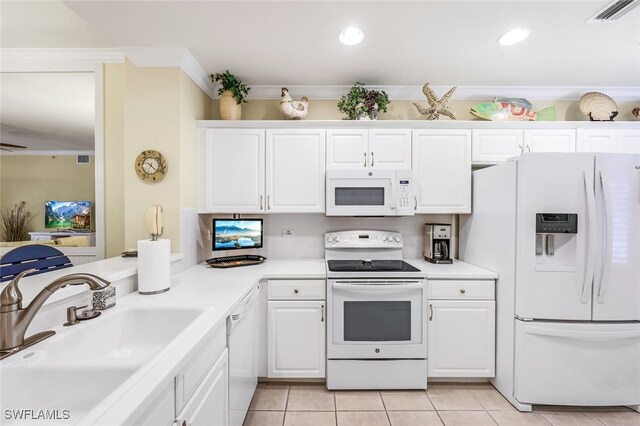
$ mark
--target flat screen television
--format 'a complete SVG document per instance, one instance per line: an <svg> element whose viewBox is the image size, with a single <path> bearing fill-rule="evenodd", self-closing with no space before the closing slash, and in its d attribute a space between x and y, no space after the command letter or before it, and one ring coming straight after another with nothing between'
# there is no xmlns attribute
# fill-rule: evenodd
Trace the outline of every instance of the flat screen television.
<svg viewBox="0 0 640 426"><path fill-rule="evenodd" d="M91 230L91 201L45 201L45 228L66 229L74 229Z"/></svg>
<svg viewBox="0 0 640 426"><path fill-rule="evenodd" d="M263 248L263 219L257 219L237 220L235 219L213 219L213 240L212 251L227 250L257 248Z"/></svg>

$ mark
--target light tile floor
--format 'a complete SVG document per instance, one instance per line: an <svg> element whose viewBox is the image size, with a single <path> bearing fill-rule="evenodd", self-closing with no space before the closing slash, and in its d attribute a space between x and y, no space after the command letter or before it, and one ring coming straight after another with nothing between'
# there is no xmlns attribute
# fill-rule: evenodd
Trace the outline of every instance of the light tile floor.
<svg viewBox="0 0 640 426"><path fill-rule="evenodd" d="M532 413L520 413L489 384L430 384L428 391L328 391L324 385L265 383L257 386L244 426L429 426L436 425L459 426L481 426L485 425L514 426L640 426L640 414L623 407L572 407L536 406Z"/></svg>

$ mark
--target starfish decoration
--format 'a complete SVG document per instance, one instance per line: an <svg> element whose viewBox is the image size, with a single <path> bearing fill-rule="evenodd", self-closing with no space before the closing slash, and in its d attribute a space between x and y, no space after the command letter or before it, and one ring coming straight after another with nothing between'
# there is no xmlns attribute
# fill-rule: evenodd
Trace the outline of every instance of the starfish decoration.
<svg viewBox="0 0 640 426"><path fill-rule="evenodd" d="M440 115L445 115L454 120L456 119L453 109L448 106L448 102L455 91L457 87L455 86L450 89L445 95L438 99L433 91L429 86L429 82L423 85L423 92L427 99L429 104L428 108L423 107L417 103L413 103L413 104L421 115L427 120L437 120Z"/></svg>

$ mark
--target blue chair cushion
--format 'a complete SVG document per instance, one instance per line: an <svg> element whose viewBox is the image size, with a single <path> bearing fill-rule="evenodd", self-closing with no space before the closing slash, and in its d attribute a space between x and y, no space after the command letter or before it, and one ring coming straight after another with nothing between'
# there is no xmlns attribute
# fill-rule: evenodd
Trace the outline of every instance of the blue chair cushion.
<svg viewBox="0 0 640 426"><path fill-rule="evenodd" d="M70 260L59 250L50 246L44 245L34 244L32 245L20 246L6 253L0 260L0 282L8 281L24 270L32 269L36 269L36 271L27 275L35 275L73 266Z"/></svg>

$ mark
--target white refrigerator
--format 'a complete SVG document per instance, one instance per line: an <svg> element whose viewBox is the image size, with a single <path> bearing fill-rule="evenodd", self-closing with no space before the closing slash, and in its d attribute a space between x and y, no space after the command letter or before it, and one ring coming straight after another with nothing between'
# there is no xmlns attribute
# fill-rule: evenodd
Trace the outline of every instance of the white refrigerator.
<svg viewBox="0 0 640 426"><path fill-rule="evenodd" d="M531 153L499 165L475 171L473 175L473 215L461 217L460 238L460 259L498 273L497 289L496 372L493 384L514 406L523 411L531 410L531 404L602 406L625 405L640 411L640 155L622 154L553 154Z"/></svg>

